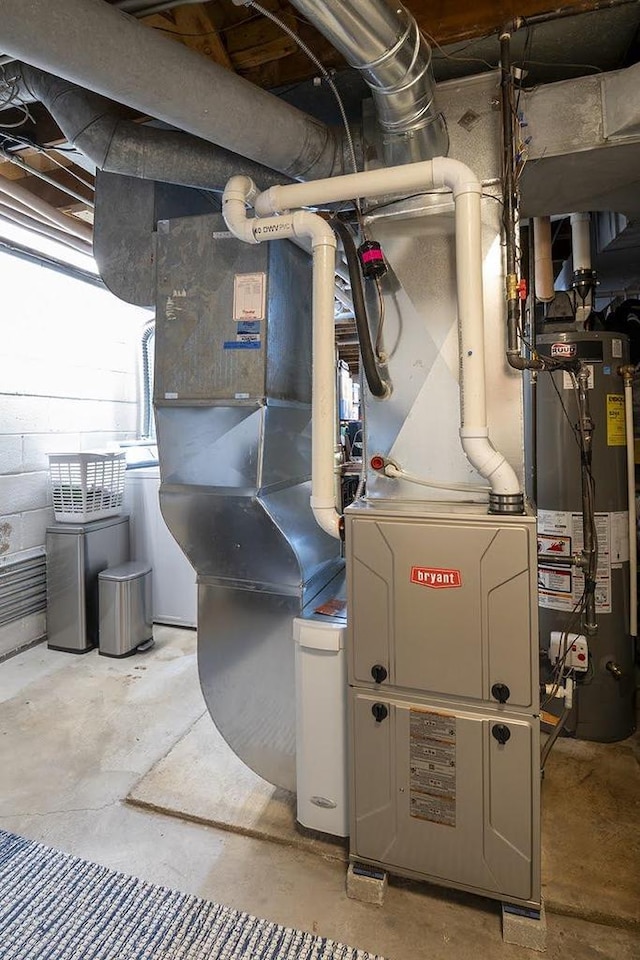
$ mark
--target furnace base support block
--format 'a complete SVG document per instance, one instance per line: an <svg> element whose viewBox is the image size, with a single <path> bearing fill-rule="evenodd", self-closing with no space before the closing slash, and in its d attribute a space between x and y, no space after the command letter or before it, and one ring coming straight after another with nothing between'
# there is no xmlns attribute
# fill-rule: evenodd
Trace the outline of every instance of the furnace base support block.
<svg viewBox="0 0 640 960"><path fill-rule="evenodd" d="M502 910L502 922L503 942L542 952L546 950L547 930L546 913L543 903L537 916L528 914L505 903Z"/></svg>

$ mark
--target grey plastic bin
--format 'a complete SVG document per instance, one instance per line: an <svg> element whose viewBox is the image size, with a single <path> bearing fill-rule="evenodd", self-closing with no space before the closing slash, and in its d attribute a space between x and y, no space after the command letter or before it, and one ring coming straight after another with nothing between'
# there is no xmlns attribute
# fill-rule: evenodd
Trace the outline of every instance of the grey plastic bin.
<svg viewBox="0 0 640 960"><path fill-rule="evenodd" d="M149 649L153 643L152 632L152 590L151 567L148 563L132 561L99 573L99 654L117 658L131 655L139 649Z"/></svg>

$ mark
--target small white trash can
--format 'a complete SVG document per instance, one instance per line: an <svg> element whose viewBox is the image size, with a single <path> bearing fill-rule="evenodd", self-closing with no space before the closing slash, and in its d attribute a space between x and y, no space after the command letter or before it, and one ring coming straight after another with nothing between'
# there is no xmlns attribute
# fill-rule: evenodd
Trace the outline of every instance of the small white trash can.
<svg viewBox="0 0 640 960"><path fill-rule="evenodd" d="M150 649L153 643L151 566L144 562L133 561L99 572L99 655L120 658Z"/></svg>

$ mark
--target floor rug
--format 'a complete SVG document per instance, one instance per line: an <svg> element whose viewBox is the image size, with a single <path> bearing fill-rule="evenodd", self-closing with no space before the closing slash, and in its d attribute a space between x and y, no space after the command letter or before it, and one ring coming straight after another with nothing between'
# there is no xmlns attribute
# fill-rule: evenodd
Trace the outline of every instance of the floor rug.
<svg viewBox="0 0 640 960"><path fill-rule="evenodd" d="M3 960L191 960L383 960L368 953L311 934L281 926L220 905L133 878L0 830L0 955Z"/></svg>

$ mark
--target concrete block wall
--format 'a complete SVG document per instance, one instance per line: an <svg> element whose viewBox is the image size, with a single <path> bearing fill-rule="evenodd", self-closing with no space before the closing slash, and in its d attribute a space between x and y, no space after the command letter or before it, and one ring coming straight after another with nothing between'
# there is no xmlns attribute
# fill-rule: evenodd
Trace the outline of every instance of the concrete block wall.
<svg viewBox="0 0 640 960"><path fill-rule="evenodd" d="M139 372L141 331L149 313L120 302L107 290L0 251L0 287L3 301L0 310L0 393L0 563L44 545L46 527L54 520L48 476L48 453L99 450L116 441L137 437L139 424ZM36 615L0 628L0 655L34 640L45 631L42 615Z"/></svg>

